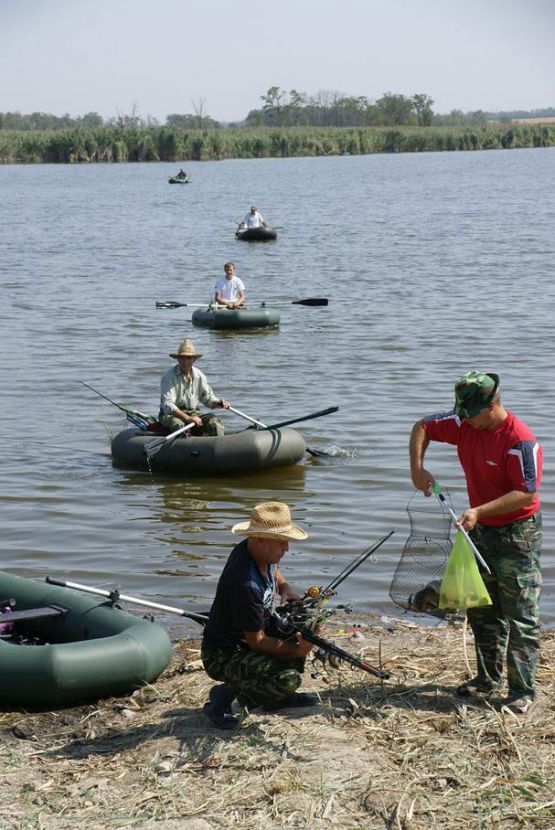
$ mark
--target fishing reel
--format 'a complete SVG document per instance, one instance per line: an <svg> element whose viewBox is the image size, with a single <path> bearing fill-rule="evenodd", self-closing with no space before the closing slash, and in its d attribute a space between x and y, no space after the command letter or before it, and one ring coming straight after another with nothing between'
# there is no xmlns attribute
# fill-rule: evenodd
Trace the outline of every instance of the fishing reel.
<svg viewBox="0 0 555 830"><path fill-rule="evenodd" d="M303 599L290 601L281 606L277 606L270 615L266 627L266 633L284 640L293 638L299 631L315 629L323 620L324 616L319 606L311 603L306 603Z"/></svg>

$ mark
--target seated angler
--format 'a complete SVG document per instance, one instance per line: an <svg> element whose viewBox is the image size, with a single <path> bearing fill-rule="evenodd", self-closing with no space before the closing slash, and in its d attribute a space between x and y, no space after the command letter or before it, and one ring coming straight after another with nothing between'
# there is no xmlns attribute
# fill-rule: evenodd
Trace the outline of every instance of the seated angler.
<svg viewBox="0 0 555 830"><path fill-rule="evenodd" d="M239 723L231 708L234 698L246 711L261 706L270 711L282 708L313 705L318 702L316 696L297 692L302 680L305 659L314 646L299 634L286 641L265 633L270 613L277 606L299 598L277 568L288 549L290 540L303 540L309 536L305 531L292 523L288 506L279 502L266 502L253 508L250 520L233 526L232 532L247 537L234 547L219 579L216 594L204 632L201 657L209 677L224 682L212 688L203 711L214 726L224 729L233 728Z"/></svg>
<svg viewBox="0 0 555 830"><path fill-rule="evenodd" d="M244 304L246 296L244 282L235 274L235 266L233 262L227 262L224 266L225 277L217 280L214 287L214 299L217 305L221 305L231 309L238 308Z"/></svg>
<svg viewBox="0 0 555 830"><path fill-rule="evenodd" d="M205 376L194 364L203 355L197 352L192 341L186 338L181 343L176 353L170 353L170 357L174 358L178 361L177 365L167 370L161 379L161 406L159 416L160 423L172 432L189 423L196 424L190 431L192 435L224 435L224 426L220 419L212 413L200 413L199 403L211 408L229 408L230 402L216 397Z"/></svg>
<svg viewBox="0 0 555 830"><path fill-rule="evenodd" d="M236 233L242 232L247 229L252 229L262 227L269 227L255 205L251 205L249 212L245 216L240 224L238 225Z"/></svg>

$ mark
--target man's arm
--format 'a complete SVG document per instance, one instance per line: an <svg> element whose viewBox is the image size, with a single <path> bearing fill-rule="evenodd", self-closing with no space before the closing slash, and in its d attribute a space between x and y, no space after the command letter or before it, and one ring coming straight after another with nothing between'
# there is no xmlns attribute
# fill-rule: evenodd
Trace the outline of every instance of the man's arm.
<svg viewBox="0 0 555 830"><path fill-rule="evenodd" d="M426 497L431 495L431 487L435 482L433 475L424 468L423 464L426 451L430 441L421 419L414 424L411 433L409 447L411 478L415 488L421 490Z"/></svg>
<svg viewBox="0 0 555 830"><path fill-rule="evenodd" d="M245 290L239 290L238 294L236 298L233 303L233 307L238 307L242 305L245 301L246 297L246 293Z"/></svg>
<svg viewBox="0 0 555 830"><path fill-rule="evenodd" d="M227 307L233 307L233 301L224 299L219 291L216 291L214 297L216 303Z"/></svg>
<svg viewBox="0 0 555 830"><path fill-rule="evenodd" d="M303 638L300 634L296 634L294 639L284 640L267 635L263 630L253 632L249 631L242 632L249 647L254 651L284 659L294 659L300 657L306 657L310 652L314 646Z"/></svg>
<svg viewBox="0 0 555 830"><path fill-rule="evenodd" d="M468 532L473 529L478 522L485 518L511 513L518 510L523 507L527 507L534 502L536 496L535 492L525 492L513 490L491 501L477 507L466 510L460 517L457 524L462 527Z"/></svg>
<svg viewBox="0 0 555 830"><path fill-rule="evenodd" d="M279 570L276 569L276 586L278 594L281 598L281 604L284 604L290 601L298 600L301 598L286 581Z"/></svg>

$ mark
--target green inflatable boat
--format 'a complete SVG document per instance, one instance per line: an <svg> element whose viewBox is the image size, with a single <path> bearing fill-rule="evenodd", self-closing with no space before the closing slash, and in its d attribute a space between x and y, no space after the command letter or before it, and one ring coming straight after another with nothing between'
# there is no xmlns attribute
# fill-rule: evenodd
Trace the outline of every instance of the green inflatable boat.
<svg viewBox="0 0 555 830"><path fill-rule="evenodd" d="M196 308L192 315L192 321L194 325L213 329L247 329L279 326L280 314L278 310L264 306L247 308L243 307L232 309L222 306L209 305L205 308Z"/></svg>
<svg viewBox="0 0 555 830"><path fill-rule="evenodd" d="M156 434L136 428L127 428L116 435L112 441L111 448L113 460L118 465L156 471L167 471L188 477L197 474L211 475L216 474L240 474L256 470L296 464L305 454L305 442L300 433L291 428L269 429L248 429L235 433L227 433L223 436L179 437L158 452L147 461L145 446L157 438Z"/></svg>
<svg viewBox="0 0 555 830"><path fill-rule="evenodd" d="M130 692L155 680L170 662L172 652L170 639L164 629L155 623L123 611L106 601L84 597L72 590L0 572L0 655L0 705L46 707L72 704Z"/></svg>

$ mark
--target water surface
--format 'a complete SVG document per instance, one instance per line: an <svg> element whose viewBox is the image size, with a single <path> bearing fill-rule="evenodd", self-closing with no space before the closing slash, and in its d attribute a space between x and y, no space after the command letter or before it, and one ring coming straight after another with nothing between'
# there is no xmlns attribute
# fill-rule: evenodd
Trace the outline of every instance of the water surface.
<svg viewBox="0 0 555 830"><path fill-rule="evenodd" d="M360 551L392 529L397 531L371 562L342 586L341 598L360 609L393 612L387 589L408 534L406 507L414 492L408 475L407 446L411 425L423 414L451 406L453 380L472 367L500 373L505 404L532 427L544 447L544 622L555 623L554 581L553 386L555 149L189 163L190 186L170 187L166 178L180 165L14 166L0 168L0 284L2 288L2 466L3 568L27 576L59 575L197 609L205 608L234 539L228 529L262 499L284 499L311 534L309 541L294 545L286 561L288 577L301 589L327 581ZM336 404L340 412L300 426L309 445L342 450L335 458L306 460L292 468L222 479L200 478L188 481L112 467L108 437L123 425L116 410L79 384L83 379L116 400L156 414L161 374L171 363L168 353L189 336L204 355L200 364L217 391L246 413L262 420L293 417ZM211 332L192 328L189 310L156 311L155 300L205 302L226 260L233 259L252 299L281 305L280 330L252 333ZM464 481L452 448L435 444L428 452L429 467L451 493L456 510L466 507ZM277 242L254 245L234 241L235 224L253 202L279 231ZM327 309L291 305L291 299L327 295ZM236 416L226 415L230 429L242 425Z"/></svg>

